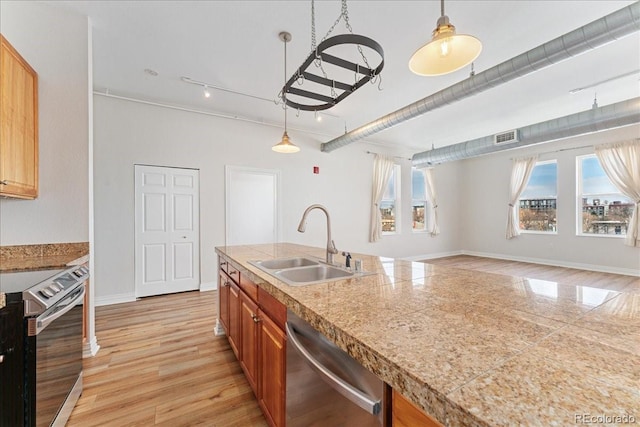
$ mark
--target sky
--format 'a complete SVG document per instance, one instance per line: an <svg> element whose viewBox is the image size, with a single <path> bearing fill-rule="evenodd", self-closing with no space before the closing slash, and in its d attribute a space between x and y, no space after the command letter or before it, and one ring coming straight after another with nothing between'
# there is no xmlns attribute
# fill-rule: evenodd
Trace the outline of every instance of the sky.
<svg viewBox="0 0 640 427"><path fill-rule="evenodd" d="M528 185L520 197L525 199L530 198L555 198L557 195L557 163L553 162L554 163L548 163L538 164L534 169L532 173Z"/></svg>

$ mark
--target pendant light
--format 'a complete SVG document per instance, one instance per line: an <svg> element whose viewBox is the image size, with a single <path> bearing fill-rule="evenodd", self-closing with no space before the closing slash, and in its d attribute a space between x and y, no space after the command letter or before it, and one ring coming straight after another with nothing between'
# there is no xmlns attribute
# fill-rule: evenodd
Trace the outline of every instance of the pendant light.
<svg viewBox="0 0 640 427"><path fill-rule="evenodd" d="M479 55L482 49L482 43L475 37L470 35L460 34L456 34L455 27L444 13L444 0L441 0L441 15L437 22L437 26L432 35L432 40L420 48L414 53L409 62L409 69L416 74L426 76L436 76L445 74L456 71L474 61Z"/></svg>
<svg viewBox="0 0 640 427"><path fill-rule="evenodd" d="M287 133L287 111L286 92L283 86L282 96L284 107L285 119L284 123L285 127L283 135L281 141L272 147L272 150L279 153L284 153L286 154L300 152L300 148L291 142ZM284 81L286 85L286 47L287 43L291 40L291 34L287 32L280 32L279 37L284 43Z"/></svg>

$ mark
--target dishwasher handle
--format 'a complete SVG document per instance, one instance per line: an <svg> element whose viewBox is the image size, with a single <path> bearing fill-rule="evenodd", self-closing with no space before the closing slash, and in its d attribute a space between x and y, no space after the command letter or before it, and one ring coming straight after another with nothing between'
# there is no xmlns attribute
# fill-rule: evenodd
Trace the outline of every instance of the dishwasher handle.
<svg viewBox="0 0 640 427"><path fill-rule="evenodd" d="M297 333L288 321L285 326L289 343L294 347L307 362L312 369L317 373L336 391L362 409L373 415L378 415L381 410L381 402L372 398L352 385L345 381L317 360L302 344L297 337Z"/></svg>

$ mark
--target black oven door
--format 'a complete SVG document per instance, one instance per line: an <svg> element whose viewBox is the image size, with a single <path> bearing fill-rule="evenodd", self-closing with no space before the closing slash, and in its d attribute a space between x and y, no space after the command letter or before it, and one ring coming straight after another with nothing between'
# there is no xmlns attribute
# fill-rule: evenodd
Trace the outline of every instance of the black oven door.
<svg viewBox="0 0 640 427"><path fill-rule="evenodd" d="M77 395L81 390L81 383L83 344L83 311L84 283L65 298L38 317L27 319L28 336L26 342L25 378L26 402L26 425L34 427L48 427L54 423L64 425L76 400L74 400L69 410L65 405L68 397L75 388ZM80 391L77 391L79 382Z"/></svg>

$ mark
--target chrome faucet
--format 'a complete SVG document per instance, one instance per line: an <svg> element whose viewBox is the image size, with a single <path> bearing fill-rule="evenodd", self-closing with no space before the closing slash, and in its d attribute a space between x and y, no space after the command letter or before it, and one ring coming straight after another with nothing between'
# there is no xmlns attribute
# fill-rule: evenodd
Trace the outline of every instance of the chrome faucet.
<svg viewBox="0 0 640 427"><path fill-rule="evenodd" d="M326 263L333 266L333 255L339 253L335 246L335 244L331 237L331 233L330 216L326 208L319 204L313 204L306 209L303 215L297 230L302 233L305 232L306 226L306 222L307 216L310 211L314 209L318 209L322 210L325 214L327 219L327 238L326 259Z"/></svg>

